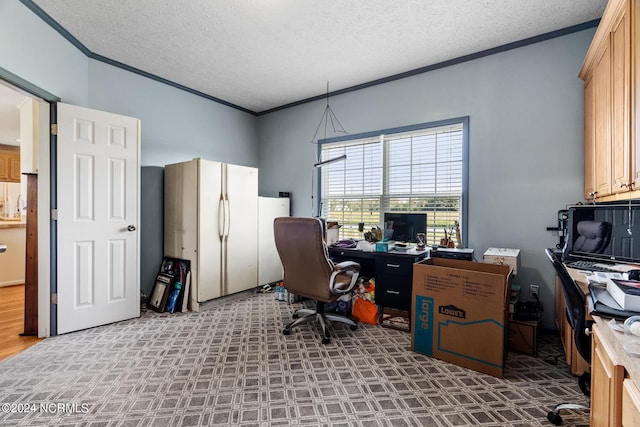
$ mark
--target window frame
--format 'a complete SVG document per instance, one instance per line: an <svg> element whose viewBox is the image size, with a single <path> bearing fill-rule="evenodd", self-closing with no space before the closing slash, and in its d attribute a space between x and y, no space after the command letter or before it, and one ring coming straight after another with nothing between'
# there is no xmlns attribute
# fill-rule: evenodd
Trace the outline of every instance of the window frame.
<svg viewBox="0 0 640 427"><path fill-rule="evenodd" d="M460 227L463 247L468 247L468 215L469 207L468 198L469 176L469 136L470 130L469 125L470 119L468 115L455 118L435 121L378 130L323 139L318 140L317 147L317 158L320 159L323 145L327 144L364 139L371 139L378 138L382 135L387 137L402 133L423 131L435 128L449 126L458 124L462 124L462 183L461 206L461 218ZM314 190L317 197L314 208L320 215L321 210L322 168L318 168L316 184ZM386 184L387 176L382 179L385 186ZM382 172L386 174L387 170Z"/></svg>

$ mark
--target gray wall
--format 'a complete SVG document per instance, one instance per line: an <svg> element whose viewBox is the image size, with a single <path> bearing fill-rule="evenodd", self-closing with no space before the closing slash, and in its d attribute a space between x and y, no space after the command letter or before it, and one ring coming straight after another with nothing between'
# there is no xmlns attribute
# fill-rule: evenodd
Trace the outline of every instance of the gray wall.
<svg viewBox="0 0 640 427"><path fill-rule="evenodd" d="M557 210L582 199L583 177L583 83L577 76L595 29L591 29L366 89L332 97L329 103L347 132L357 133L470 115L470 138L468 246L475 249L476 258L480 260L487 247L521 248L522 267L515 283L541 285L541 298L544 304L543 326L554 329L554 273L542 250L557 244L557 236L545 228L556 225ZM278 191L290 191L292 195L292 213L297 216L311 216L311 175L317 147L310 143L327 101L318 101L259 117L259 146L260 194L276 196Z"/></svg>
<svg viewBox="0 0 640 427"><path fill-rule="evenodd" d="M350 134L470 115L470 168L468 244L475 249L477 259L490 246L521 248L522 252L522 272L516 280L522 284L537 283L542 285L541 296L545 305L543 326L553 328L553 272L542 250L557 243L557 236L544 228L556 225L556 210L582 199L583 151L582 84L577 75L595 28L551 40L381 85L333 97L329 103ZM325 106L325 101L309 103L256 118L252 116L108 65L87 58L18 1L0 0L0 66L70 103L136 117L142 120L142 165L156 166L197 157L260 167L260 195L276 196L279 191L291 191L293 215L307 216L312 214L311 189L312 165L316 159L316 146L310 142ZM158 242L140 247L143 260L154 260ZM157 223L162 213L144 210L142 219ZM143 186L158 185L158 176L144 173Z"/></svg>
<svg viewBox="0 0 640 427"><path fill-rule="evenodd" d="M27 81L60 98L62 102L130 116L142 119L141 154L143 166L160 166L197 157L256 167L258 163L257 136L257 120L254 116L121 69L88 58L17 0L0 0L0 66ZM142 168L141 179L141 222L140 227L141 289L148 292L150 276L156 272L163 252L161 198L151 196L162 195L162 168Z"/></svg>
<svg viewBox="0 0 640 427"><path fill-rule="evenodd" d="M0 61L0 66L33 84L59 97L63 102L139 118L142 122L142 166L158 166L199 157L255 167L258 163L257 121L254 116L104 63L88 58L18 1L0 0Z"/></svg>
<svg viewBox="0 0 640 427"><path fill-rule="evenodd" d="M255 116L240 111L124 70L106 64L95 60L89 60L89 101L91 108L135 117L141 119L142 126L141 141L142 166L157 166L189 160L195 157L254 167L258 166L257 133L257 121Z"/></svg>
<svg viewBox="0 0 640 427"><path fill-rule="evenodd" d="M141 249L140 254L140 289L148 296L150 295L164 254L163 249L164 219L163 213L164 205L164 167L141 167L141 198L141 216L139 240Z"/></svg>
<svg viewBox="0 0 640 427"><path fill-rule="evenodd" d="M10 0L0 0L0 66L39 87L61 98L64 102L86 107L88 103L88 60L86 56L69 43L50 27L18 1Z"/></svg>

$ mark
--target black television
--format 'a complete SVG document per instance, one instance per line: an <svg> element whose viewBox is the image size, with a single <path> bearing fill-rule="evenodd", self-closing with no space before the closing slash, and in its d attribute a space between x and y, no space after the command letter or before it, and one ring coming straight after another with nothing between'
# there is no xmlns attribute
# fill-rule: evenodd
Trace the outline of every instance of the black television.
<svg viewBox="0 0 640 427"><path fill-rule="evenodd" d="M609 204L573 206L568 209L567 230L567 235L563 252L563 261L569 261L582 260L607 263L623 263L640 264L640 204L633 202L630 207L628 203L620 204ZM582 244L585 239L579 232L586 229L593 235L596 230L606 230L600 242L589 245Z"/></svg>
<svg viewBox="0 0 640 427"><path fill-rule="evenodd" d="M389 212L384 212L384 230L392 229L394 233L386 237L391 240L416 243L416 233L426 233L427 214L423 213Z"/></svg>

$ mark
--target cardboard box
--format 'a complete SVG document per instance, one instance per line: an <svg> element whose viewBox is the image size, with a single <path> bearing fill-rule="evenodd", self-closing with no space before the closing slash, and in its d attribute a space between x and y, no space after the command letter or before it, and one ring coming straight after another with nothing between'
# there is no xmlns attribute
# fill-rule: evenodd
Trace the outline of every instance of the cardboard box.
<svg viewBox="0 0 640 427"><path fill-rule="evenodd" d="M506 336L508 317L509 278L513 269L509 266L436 258L432 258L414 264L413 277L412 310L412 350L436 358L481 372L501 378L503 374L506 349Z"/></svg>
<svg viewBox="0 0 640 427"><path fill-rule="evenodd" d="M500 248L488 248L485 252L483 256L483 261L486 263L502 265L510 265L513 269L513 274L516 275L520 268L520 249Z"/></svg>

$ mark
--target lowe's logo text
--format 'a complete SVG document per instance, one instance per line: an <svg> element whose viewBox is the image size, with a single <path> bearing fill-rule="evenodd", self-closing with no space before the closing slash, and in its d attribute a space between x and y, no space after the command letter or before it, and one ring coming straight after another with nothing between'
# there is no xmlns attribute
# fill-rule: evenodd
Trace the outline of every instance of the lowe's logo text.
<svg viewBox="0 0 640 427"><path fill-rule="evenodd" d="M439 306L439 313L445 315L463 319L466 318L466 312L463 310L452 305L447 305L449 306Z"/></svg>

